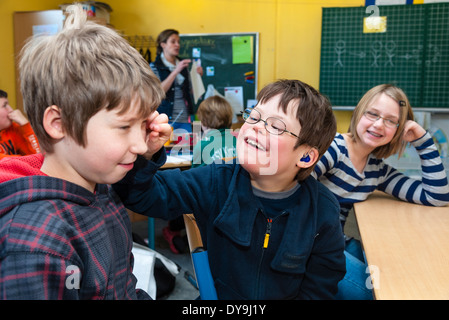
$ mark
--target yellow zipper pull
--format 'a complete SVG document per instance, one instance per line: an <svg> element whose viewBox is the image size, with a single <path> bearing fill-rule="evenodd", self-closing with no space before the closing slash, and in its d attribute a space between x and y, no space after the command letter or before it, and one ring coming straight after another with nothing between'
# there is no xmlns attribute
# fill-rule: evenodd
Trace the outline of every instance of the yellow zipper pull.
<svg viewBox="0 0 449 320"><path fill-rule="evenodd" d="M265 250L268 246L268 245L270 234L266 233L268 234L265 234L265 236L263 248L265 248Z"/></svg>
<svg viewBox="0 0 449 320"><path fill-rule="evenodd" d="M263 247L265 250L268 246L269 239L271 232L272 219L267 219L268 222L266 231Z"/></svg>

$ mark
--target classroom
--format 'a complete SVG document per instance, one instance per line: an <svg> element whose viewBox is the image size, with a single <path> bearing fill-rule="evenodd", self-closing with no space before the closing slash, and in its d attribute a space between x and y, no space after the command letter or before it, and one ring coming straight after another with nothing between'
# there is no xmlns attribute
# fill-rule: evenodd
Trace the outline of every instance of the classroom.
<svg viewBox="0 0 449 320"><path fill-rule="evenodd" d="M356 239L361 257L358 266L369 300L449 300L449 277L446 271L449 261L448 246L449 208L446 204L447 175L449 170L449 43L447 39L449 10L449 1L443 0L197 0L132 0L128 1L108 0L103 2L91 1L82 2L89 19L116 31L147 60L157 77L163 73L152 63L159 55L157 39L162 30L177 29L180 47L178 58L192 60L187 68L193 88L193 114L178 132L174 125L182 114L168 115L174 133L165 145L167 161L159 170L163 175L175 167L182 174L196 166L194 146L201 138L204 127L198 107L214 91L229 101L232 112L232 134L226 144L236 140L242 126L264 122L267 133L276 128L273 116L266 118L256 110L258 117L252 124L257 93L266 86L280 79L296 79L316 89L329 99L337 133L348 133L359 100L368 90L385 82L403 89L407 96L398 100L413 109L415 132L426 132L403 144L400 157L395 153L389 153L381 163L418 182L403 181L374 191L374 185L363 185L364 190L373 187L366 196L358 191L334 194L342 207L347 206L344 197L361 197L351 203L343 218L345 240ZM159 218L148 218L128 208L133 234L140 241L132 251L136 258L135 273L139 273L138 284L156 300L156 288L167 292L157 294L157 299L174 300L217 299L215 289L201 288L200 281L210 282L206 265L205 278L196 270L193 249L202 245L200 232L192 214L182 220L183 249L173 242L180 232L171 232L166 221ZM0 26L3 38L0 54L0 89L8 93L9 106L24 112L18 70L18 55L27 38L39 32L58 32L62 29L65 9L71 3L58 0L1 0L0 5ZM379 123L405 129L407 119L390 119L381 112L371 114L365 110L360 118ZM316 178L332 191L335 182L324 172L326 165L313 156L312 147L301 159L311 156L318 163L313 172ZM162 272L171 280L167 288L161 288L154 278L155 259L165 262ZM229 147L215 154L221 159L237 158ZM423 195L428 187L427 182L432 193L445 195L431 200ZM364 167L353 166L358 179L365 180ZM287 130L292 124L289 119L278 134L293 133ZM347 174L338 178L351 184L353 177ZM327 152L321 159L334 160ZM355 152L345 145L346 154ZM203 71L195 73L192 64ZM427 158L426 152L432 153L434 159ZM76 281L76 269L70 279ZM340 299L358 299L355 295ZM154 267L147 271L147 261ZM367 153L363 163L371 160ZM196 259L209 259L198 254ZM0 299L7 299L1 292Z"/></svg>

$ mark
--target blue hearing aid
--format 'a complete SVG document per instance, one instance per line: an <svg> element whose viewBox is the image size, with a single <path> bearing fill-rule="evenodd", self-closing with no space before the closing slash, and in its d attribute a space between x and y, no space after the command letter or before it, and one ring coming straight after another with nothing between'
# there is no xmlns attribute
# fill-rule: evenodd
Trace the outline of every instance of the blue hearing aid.
<svg viewBox="0 0 449 320"><path fill-rule="evenodd" d="M304 162L308 162L310 161L310 157L308 153L306 154L299 160Z"/></svg>

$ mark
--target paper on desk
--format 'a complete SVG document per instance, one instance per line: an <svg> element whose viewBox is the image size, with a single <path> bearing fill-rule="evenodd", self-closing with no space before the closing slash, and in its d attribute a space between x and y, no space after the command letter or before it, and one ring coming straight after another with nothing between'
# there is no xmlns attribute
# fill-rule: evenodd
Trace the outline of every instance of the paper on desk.
<svg viewBox="0 0 449 320"><path fill-rule="evenodd" d="M196 61L194 60L190 71L190 75L193 89L194 100L195 104L196 104L198 100L205 92L205 90L203 82L201 76L198 74L197 69L198 66Z"/></svg>
<svg viewBox="0 0 449 320"><path fill-rule="evenodd" d="M176 164L177 163L182 163L192 161L193 156L191 155L183 155L181 154L176 156L168 155L167 156L166 163Z"/></svg>

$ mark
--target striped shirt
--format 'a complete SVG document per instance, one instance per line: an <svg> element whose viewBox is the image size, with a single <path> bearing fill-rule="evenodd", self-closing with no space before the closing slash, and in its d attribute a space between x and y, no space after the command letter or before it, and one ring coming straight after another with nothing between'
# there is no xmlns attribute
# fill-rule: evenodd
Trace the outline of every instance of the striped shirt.
<svg viewBox="0 0 449 320"><path fill-rule="evenodd" d="M369 155L366 166L361 173L356 170L349 157L347 146L343 136L337 133L330 147L317 164L312 175L329 188L337 198L341 206L340 217L343 225L354 203L364 201L373 192L377 189L408 202L432 206L443 206L449 203L449 187L446 173L437 149L429 133L410 143L416 149L421 161L422 179L418 180L408 177L386 163L381 159L376 158L373 154Z"/></svg>

